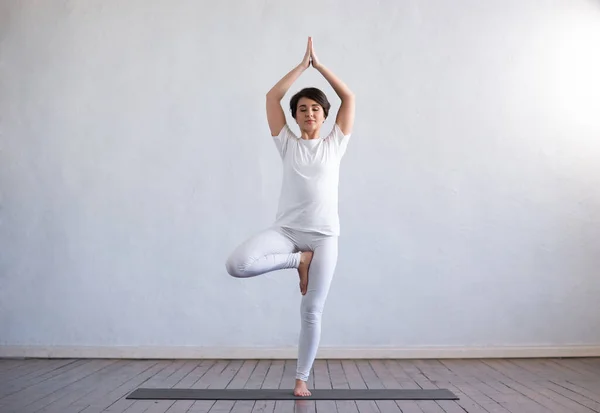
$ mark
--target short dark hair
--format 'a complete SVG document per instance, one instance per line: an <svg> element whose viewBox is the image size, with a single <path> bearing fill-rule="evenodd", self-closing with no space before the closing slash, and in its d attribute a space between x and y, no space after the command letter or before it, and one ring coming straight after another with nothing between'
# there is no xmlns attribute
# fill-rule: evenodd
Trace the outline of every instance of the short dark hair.
<svg viewBox="0 0 600 413"><path fill-rule="evenodd" d="M326 96L320 89L312 87L308 87L310 88L305 88L296 93L290 100L290 108L293 118L297 118L296 117L297 106L300 99L304 97L316 101L323 109L325 118L327 118L331 105Z"/></svg>

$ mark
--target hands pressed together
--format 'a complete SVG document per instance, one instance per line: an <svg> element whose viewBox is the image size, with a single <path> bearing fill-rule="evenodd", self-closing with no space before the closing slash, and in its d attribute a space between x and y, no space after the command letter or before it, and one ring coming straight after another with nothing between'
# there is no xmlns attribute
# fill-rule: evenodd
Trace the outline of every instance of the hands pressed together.
<svg viewBox="0 0 600 413"><path fill-rule="evenodd" d="M314 51L313 43L312 41L312 37L309 37L308 40L306 52L302 61L301 66L306 70L311 64L315 69L319 69L321 65Z"/></svg>

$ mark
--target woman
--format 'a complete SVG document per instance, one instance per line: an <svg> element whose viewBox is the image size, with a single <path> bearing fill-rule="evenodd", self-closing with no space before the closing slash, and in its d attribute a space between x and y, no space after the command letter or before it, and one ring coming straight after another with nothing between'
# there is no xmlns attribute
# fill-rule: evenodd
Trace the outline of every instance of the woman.
<svg viewBox="0 0 600 413"><path fill-rule="evenodd" d="M300 277L301 307L301 326L294 396L311 396L306 383L316 355L321 333L321 317L337 262L339 229L338 206L338 182L340 162L345 152L353 127L355 108L354 96L347 86L319 61L314 51L310 36L305 55L301 63L282 78L266 95L267 118L271 134L283 162L283 179L276 221L272 227L255 235L240 245L227 260L226 267L229 274L235 277L252 277L279 269L297 268ZM286 123L286 118L280 103L292 84L311 65L324 76L342 101L332 131L325 137L320 137L320 128L328 116L330 105L323 93L315 88L306 88L294 95L290 102L291 113L300 129L301 136L296 136Z"/></svg>

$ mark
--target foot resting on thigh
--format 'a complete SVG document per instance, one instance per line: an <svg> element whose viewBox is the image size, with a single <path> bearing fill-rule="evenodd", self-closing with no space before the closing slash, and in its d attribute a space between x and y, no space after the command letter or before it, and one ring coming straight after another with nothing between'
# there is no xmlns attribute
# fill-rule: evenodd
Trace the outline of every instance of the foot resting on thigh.
<svg viewBox="0 0 600 413"><path fill-rule="evenodd" d="M311 395L311 393L308 389L305 382L301 380L297 379L296 378L296 382L294 390L294 396L306 397Z"/></svg>
<svg viewBox="0 0 600 413"><path fill-rule="evenodd" d="M300 280L299 285L300 283L300 290L302 295L306 295L308 284L308 275L310 263L312 259L313 255L313 251L305 251L307 252L302 252L301 256L300 263L298 270Z"/></svg>

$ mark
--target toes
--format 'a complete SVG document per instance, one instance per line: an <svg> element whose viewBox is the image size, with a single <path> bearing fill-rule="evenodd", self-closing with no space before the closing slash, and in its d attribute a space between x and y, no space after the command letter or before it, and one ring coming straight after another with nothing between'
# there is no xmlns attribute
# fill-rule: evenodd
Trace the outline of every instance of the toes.
<svg viewBox="0 0 600 413"><path fill-rule="evenodd" d="M307 283L305 283L301 281L299 284L300 290L302 294L302 295L306 294L307 288Z"/></svg>

